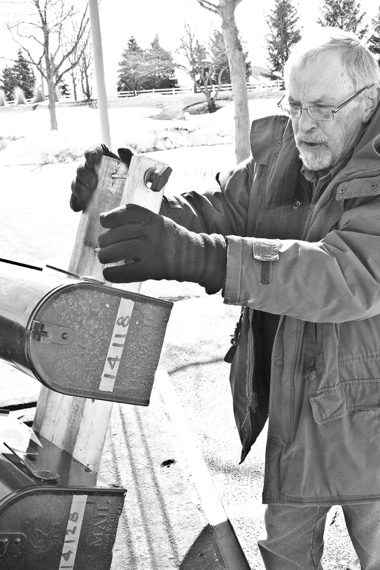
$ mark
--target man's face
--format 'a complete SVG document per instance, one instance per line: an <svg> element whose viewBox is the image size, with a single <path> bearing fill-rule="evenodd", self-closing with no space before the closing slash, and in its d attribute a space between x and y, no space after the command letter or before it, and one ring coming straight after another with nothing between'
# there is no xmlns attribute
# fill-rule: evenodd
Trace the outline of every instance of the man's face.
<svg viewBox="0 0 380 570"><path fill-rule="evenodd" d="M333 121L317 121L311 118L305 109L300 118L292 118L292 122L296 144L299 150L301 159L307 169L315 171L329 169L337 164L350 150L355 142L363 122L363 102L360 96L335 114ZM304 107L321 105L335 108L355 94L355 86L343 68L338 54L326 53L303 69L296 67L290 72L288 97L290 102Z"/></svg>

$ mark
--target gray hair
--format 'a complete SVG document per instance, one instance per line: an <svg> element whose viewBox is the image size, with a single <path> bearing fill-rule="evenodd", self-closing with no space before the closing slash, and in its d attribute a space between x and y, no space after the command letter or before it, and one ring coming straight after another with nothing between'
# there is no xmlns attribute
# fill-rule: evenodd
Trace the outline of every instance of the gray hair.
<svg viewBox="0 0 380 570"><path fill-rule="evenodd" d="M374 84L380 86L380 69L374 56L364 44L353 33L342 30L338 28L328 27L316 27L306 33L300 42L296 44L287 61L284 70L285 83L288 85L289 76L292 69L296 67L302 69L312 62L317 61L322 54L330 52L340 53L342 65L348 75L352 81L356 89Z"/></svg>

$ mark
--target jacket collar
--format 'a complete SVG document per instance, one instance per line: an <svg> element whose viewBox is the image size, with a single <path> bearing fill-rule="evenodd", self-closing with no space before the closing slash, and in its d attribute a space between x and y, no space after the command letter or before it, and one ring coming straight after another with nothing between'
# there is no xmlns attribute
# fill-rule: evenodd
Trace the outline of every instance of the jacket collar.
<svg viewBox="0 0 380 570"><path fill-rule="evenodd" d="M358 176L369 176L380 175L380 104L373 117L357 142L351 159L346 166L340 173L340 180L346 180Z"/></svg>
<svg viewBox="0 0 380 570"><path fill-rule="evenodd" d="M288 117L281 115L275 115L258 119L252 122L251 133L250 137L252 156L257 163L264 165L269 165L273 158L281 149L285 144L289 149L295 146L293 131L291 123ZM364 177L368 175L373 177L377 173L380 177L380 103L376 111L368 125L361 134L351 158L346 165L337 175L335 179L338 183L356 176Z"/></svg>

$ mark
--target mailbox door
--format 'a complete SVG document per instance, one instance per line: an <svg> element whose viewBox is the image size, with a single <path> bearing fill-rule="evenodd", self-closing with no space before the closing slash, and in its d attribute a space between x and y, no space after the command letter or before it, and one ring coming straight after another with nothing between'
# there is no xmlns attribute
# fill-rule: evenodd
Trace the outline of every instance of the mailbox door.
<svg viewBox="0 0 380 570"><path fill-rule="evenodd" d="M78 282L56 290L42 300L31 317L28 327L26 352L30 368L38 379L49 388L69 395L148 406L155 372L157 368L172 303L89 282Z"/></svg>

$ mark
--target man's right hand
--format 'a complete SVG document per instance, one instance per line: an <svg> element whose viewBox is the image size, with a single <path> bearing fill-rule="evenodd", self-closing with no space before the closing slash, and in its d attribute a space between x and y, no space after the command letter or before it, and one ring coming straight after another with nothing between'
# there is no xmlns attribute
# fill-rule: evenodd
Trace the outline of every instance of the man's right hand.
<svg viewBox="0 0 380 570"><path fill-rule="evenodd" d="M123 162L129 166L133 153L130 149L124 148L118 149L118 156L108 149L104 143L88 148L84 153L85 159L85 163L80 165L77 169L76 179L71 182L71 191L70 206L72 210L76 212L84 210L86 206L97 186L98 182L98 178L95 167L100 161L103 156L107 156Z"/></svg>

